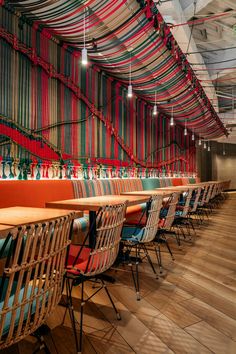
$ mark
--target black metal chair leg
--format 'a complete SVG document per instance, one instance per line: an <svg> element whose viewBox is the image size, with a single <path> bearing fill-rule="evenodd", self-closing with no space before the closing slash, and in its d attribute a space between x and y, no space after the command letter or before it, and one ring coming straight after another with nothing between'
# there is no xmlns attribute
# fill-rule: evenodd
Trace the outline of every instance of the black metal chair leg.
<svg viewBox="0 0 236 354"><path fill-rule="evenodd" d="M157 243L157 248L154 244L154 247L155 251L158 264L160 271L161 275L163 271L162 268L162 261L161 254L160 245L161 244Z"/></svg>
<svg viewBox="0 0 236 354"><path fill-rule="evenodd" d="M168 250L171 256L172 260L176 260L175 259L171 250L169 244L167 240L165 240L165 243Z"/></svg>
<svg viewBox="0 0 236 354"><path fill-rule="evenodd" d="M78 353L82 353L82 349L83 333L83 315L85 302L84 301L84 282L82 282L81 289L81 301L80 318L80 334L79 345L79 349Z"/></svg>
<svg viewBox="0 0 236 354"><path fill-rule="evenodd" d="M143 243L142 247L144 251L150 265L152 269L154 274L155 274L155 275L158 280L158 275L156 271L153 263L147 249L145 245Z"/></svg>
<svg viewBox="0 0 236 354"><path fill-rule="evenodd" d="M104 288L109 299L116 314L117 319L120 320L121 320L121 318L120 314L117 309L111 296L104 281L101 278L101 280L103 287Z"/></svg>
<svg viewBox="0 0 236 354"><path fill-rule="evenodd" d="M74 311L72 301L72 295L73 281L70 287L70 281L68 278L66 282L67 291L67 295L69 312L70 317L71 321L72 328L74 335L75 340L76 350L77 353L81 353L81 341L79 344L78 339L76 328L76 322L74 314ZM82 284L83 286L83 283Z"/></svg>
<svg viewBox="0 0 236 354"><path fill-rule="evenodd" d="M139 278L139 272L138 268L139 264L139 256L138 258L139 250L137 245L136 250L136 260L135 264L136 276L137 292L136 291L137 295L137 299L139 302L140 298L140 293Z"/></svg>

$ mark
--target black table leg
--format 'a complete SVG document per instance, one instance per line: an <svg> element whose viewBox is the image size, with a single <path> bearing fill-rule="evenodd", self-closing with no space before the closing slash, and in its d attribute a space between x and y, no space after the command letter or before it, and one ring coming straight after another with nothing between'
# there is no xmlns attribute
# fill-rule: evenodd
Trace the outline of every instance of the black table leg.
<svg viewBox="0 0 236 354"><path fill-rule="evenodd" d="M95 248L96 242L96 211L89 211L89 223L90 227L89 242L89 247L91 248Z"/></svg>

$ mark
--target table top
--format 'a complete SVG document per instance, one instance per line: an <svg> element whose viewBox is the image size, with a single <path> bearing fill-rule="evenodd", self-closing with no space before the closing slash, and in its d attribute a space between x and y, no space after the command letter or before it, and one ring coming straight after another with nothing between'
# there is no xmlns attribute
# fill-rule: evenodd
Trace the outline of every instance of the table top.
<svg viewBox="0 0 236 354"><path fill-rule="evenodd" d="M169 187L164 187L158 188L156 189L162 192L168 192L171 193L169 192L173 193L174 192L179 193L187 191L189 189L188 186L177 186L179 187L171 186L167 186Z"/></svg>
<svg viewBox="0 0 236 354"><path fill-rule="evenodd" d="M82 210L97 211L101 207L107 205L113 205L121 203L127 201L129 206L147 202L149 200L149 196L123 195L102 195L104 196L99 196L84 198L65 200L49 202L46 203L46 207L60 208L75 210Z"/></svg>
<svg viewBox="0 0 236 354"><path fill-rule="evenodd" d="M158 189L153 189L155 190L145 190L137 191L123 192L120 194L130 196L134 195L139 196L150 196L150 197L154 195L161 195L167 197L171 195L172 194L171 192L166 190L167 191L158 191Z"/></svg>
<svg viewBox="0 0 236 354"><path fill-rule="evenodd" d="M14 226L18 226L23 224L27 224L39 222L48 221L52 219L68 215L68 210L49 209L43 208L24 207L16 206L17 207L0 208L0 224L2 224ZM84 214L81 212L76 212L76 217L80 217Z"/></svg>

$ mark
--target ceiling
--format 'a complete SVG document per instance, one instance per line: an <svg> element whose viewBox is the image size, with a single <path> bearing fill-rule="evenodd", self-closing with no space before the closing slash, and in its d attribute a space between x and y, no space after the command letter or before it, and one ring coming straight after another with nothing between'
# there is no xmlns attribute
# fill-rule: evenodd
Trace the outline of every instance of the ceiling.
<svg viewBox="0 0 236 354"><path fill-rule="evenodd" d="M169 18L171 23L174 24L172 31L182 49L187 56L192 68L200 81L212 103L218 112L222 121L228 129L230 134L228 138L222 137L219 141L236 143L236 44L236 0L174 0L172 1L157 1L158 7L165 19ZM178 34L186 27L188 31L186 38ZM175 26L182 23L183 26ZM190 24L185 25L186 21ZM175 13L178 12L178 17Z"/></svg>
<svg viewBox="0 0 236 354"><path fill-rule="evenodd" d="M171 33L169 26L164 23L161 15L165 15L166 4L171 4L172 14L177 12L175 6L179 6L177 14L181 13L182 22L186 22L184 13L188 10L189 20L194 12L189 11L192 0L179 2L179 0L167 1L157 1L161 14L151 0L147 1L139 0L118 1L104 0L82 0L78 1L48 0L6 1L4 2L12 8L22 17L36 23L57 40L71 47L73 52L78 54L84 46L84 34L90 60L109 74L128 86L131 82L135 93L147 101L149 105L154 105L156 96L156 101L159 111L169 116L173 116L176 122L185 126L197 135L207 139L216 139L227 133L215 110L218 111L218 103L214 88L216 81L211 80L217 71L211 71L209 76L208 71L201 73L196 69L210 67L208 63L200 67L192 65L197 77L194 73L183 55L184 50L181 45L181 26L173 29L174 38ZM197 50L203 50L208 47L200 31L194 26L190 36L191 41L200 36ZM195 11L195 18L210 11L205 6ZM207 59L211 64L212 56L216 62L215 53L206 54L200 57L201 61ZM211 3L220 1L197 0L211 7ZM188 61L197 58L199 64L199 55L187 55ZM219 101L221 110L227 110L224 106L225 98ZM212 37L217 37L217 30L208 30ZM218 31L222 33L226 31L223 26L217 25ZM225 95L228 91L228 87L221 88ZM231 38L226 46L232 45ZM207 27L204 36L209 39L206 35L208 28ZM208 22L205 26L213 26ZM187 49L193 47L187 44ZM226 42L222 38L222 45ZM185 39L185 45L189 42ZM182 47L182 52L178 45ZM177 22L181 19L177 18Z"/></svg>

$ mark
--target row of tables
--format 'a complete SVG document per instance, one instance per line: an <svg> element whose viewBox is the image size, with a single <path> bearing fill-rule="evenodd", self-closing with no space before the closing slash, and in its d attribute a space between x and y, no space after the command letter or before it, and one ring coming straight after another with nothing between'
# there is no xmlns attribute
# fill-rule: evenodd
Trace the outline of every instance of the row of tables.
<svg viewBox="0 0 236 354"><path fill-rule="evenodd" d="M121 195L107 195L84 198L56 201L46 203L46 208L36 208L16 206L17 207L2 208L0 215L0 238L4 238L6 233L12 228L25 224L38 223L60 217L68 214L68 210L72 210L76 211L76 215L78 218L83 216L83 210L89 210L89 217L90 225L92 225L96 228L96 223L94 222L97 212L102 206L110 204L118 204L127 201L127 205L131 206L143 203L147 203L152 195L156 195L158 194L163 196L163 198L167 198L174 192L183 193L190 189L195 189L200 186L206 185L206 181L202 183L181 186L158 188L159 189L123 192ZM95 229L90 233L95 235ZM215 183L213 181L207 183Z"/></svg>

